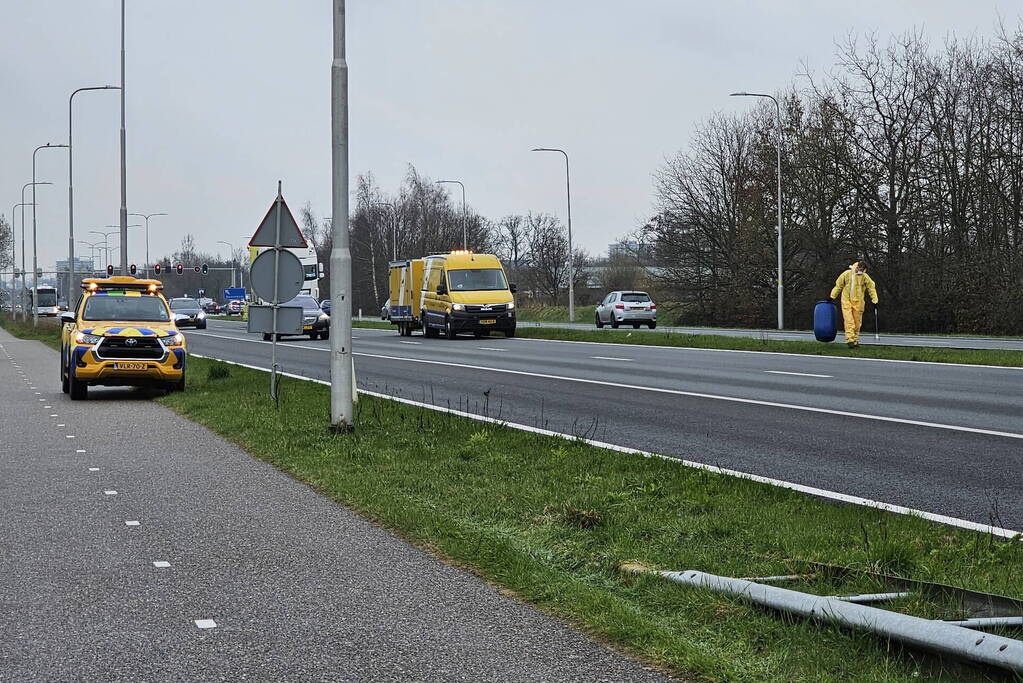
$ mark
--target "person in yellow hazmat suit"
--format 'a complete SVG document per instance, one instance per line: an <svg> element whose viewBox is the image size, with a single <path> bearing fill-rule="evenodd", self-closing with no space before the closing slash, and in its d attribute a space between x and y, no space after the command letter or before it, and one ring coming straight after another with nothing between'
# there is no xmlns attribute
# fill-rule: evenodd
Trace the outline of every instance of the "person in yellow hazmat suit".
<svg viewBox="0 0 1023 683"><path fill-rule="evenodd" d="M840 274L830 295L831 300L835 300L841 297L841 305L844 323L846 340L848 348L855 348L859 346L859 336L865 304L865 295L869 294L871 301L876 307L879 302L875 284L866 271L866 264L862 260L858 260Z"/></svg>

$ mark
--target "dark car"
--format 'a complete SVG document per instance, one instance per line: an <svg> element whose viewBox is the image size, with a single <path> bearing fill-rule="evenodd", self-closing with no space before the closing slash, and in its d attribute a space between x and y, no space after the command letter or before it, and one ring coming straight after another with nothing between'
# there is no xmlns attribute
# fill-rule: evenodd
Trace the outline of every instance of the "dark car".
<svg viewBox="0 0 1023 683"><path fill-rule="evenodd" d="M187 298L171 298L169 302L171 310L175 315L175 322L178 327L191 326L197 329L205 329L207 325L206 320L206 316L199 304L195 299Z"/></svg>
<svg viewBox="0 0 1023 683"><path fill-rule="evenodd" d="M308 335L310 339L314 340L318 338L328 339L330 319L328 314L322 310L316 300L305 294L300 295L281 305L285 307L302 307L302 330L301 334ZM271 333L263 333L263 340L268 342L271 338ZM277 338L281 339L284 335L278 333Z"/></svg>
<svg viewBox="0 0 1023 683"><path fill-rule="evenodd" d="M320 307L329 317L331 310L331 299L327 298L320 301Z"/></svg>
<svg viewBox="0 0 1023 683"><path fill-rule="evenodd" d="M221 312L222 308L220 304L213 300L208 300L203 303L202 306L203 311L208 314L217 314Z"/></svg>

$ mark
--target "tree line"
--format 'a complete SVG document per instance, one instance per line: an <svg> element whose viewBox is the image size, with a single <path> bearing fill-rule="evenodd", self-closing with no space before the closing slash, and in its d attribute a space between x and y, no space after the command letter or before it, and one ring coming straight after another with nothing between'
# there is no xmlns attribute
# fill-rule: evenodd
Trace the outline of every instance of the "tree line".
<svg viewBox="0 0 1023 683"><path fill-rule="evenodd" d="M808 326L813 303L827 296L836 276L855 258L866 259L879 288L883 318L888 329L957 333L1018 333L1023 327L1023 83L1023 33L1003 31L993 41L950 39L934 50L919 35L910 34L883 44L874 37L848 39L837 51L837 68L821 82L805 74L806 87L780 95L782 126L784 272L787 326ZM776 273L776 115L773 103L745 114L712 116L698 128L689 150L670 157L655 174L656 215L638 232L653 245L659 267L654 278L666 297L677 303L682 320L695 323L766 326L774 322Z"/></svg>

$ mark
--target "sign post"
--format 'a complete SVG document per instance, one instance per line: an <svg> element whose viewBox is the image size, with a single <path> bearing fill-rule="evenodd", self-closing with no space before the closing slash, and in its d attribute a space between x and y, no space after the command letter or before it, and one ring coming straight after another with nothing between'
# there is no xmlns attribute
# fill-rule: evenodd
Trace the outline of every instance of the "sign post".
<svg viewBox="0 0 1023 683"><path fill-rule="evenodd" d="M250 282L252 288L261 299L269 301L269 305L249 306L248 331L270 334L271 348L270 398L276 403L278 399L278 370L276 345L279 334L299 334L302 328L301 309L297 309L297 320L290 309L282 313L280 304L293 298L299 293L304 277L301 261L286 248L298 247L307 248L307 243L284 200L279 180L277 197L249 242L249 247L270 247L257 256L251 267Z"/></svg>

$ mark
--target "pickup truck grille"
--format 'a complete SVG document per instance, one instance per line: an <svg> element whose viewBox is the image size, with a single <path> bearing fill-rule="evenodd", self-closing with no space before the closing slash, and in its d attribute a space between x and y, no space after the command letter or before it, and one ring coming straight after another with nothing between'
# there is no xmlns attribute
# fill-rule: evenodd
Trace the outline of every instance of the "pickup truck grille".
<svg viewBox="0 0 1023 683"><path fill-rule="evenodd" d="M157 360L162 358L165 352L163 347L156 338L148 337L107 337L100 343L97 354L102 359L140 359Z"/></svg>

